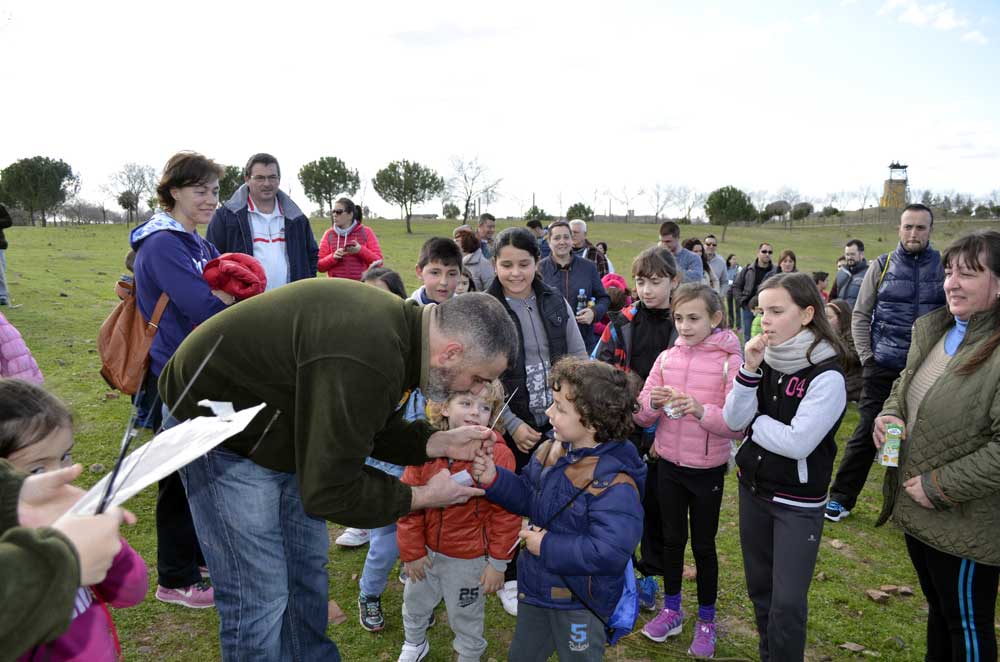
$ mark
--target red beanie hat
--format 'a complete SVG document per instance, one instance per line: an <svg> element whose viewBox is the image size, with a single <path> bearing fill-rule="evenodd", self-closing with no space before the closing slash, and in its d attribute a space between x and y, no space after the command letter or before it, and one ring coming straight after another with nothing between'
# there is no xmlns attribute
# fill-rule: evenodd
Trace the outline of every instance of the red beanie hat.
<svg viewBox="0 0 1000 662"><path fill-rule="evenodd" d="M628 287L627 282L624 277L618 274L610 273L603 277L601 282L605 289L611 286L615 287L623 291L627 291Z"/></svg>

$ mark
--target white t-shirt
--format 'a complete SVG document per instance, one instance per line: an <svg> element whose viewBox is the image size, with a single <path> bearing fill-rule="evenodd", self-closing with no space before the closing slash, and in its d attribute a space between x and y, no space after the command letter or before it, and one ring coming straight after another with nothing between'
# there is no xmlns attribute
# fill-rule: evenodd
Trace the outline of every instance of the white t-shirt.
<svg viewBox="0 0 1000 662"><path fill-rule="evenodd" d="M276 198L272 213L264 213L257 208L252 199L248 197L248 217L253 237L253 256L263 265L267 278L267 291L287 284L289 271L285 239L285 221L282 209Z"/></svg>

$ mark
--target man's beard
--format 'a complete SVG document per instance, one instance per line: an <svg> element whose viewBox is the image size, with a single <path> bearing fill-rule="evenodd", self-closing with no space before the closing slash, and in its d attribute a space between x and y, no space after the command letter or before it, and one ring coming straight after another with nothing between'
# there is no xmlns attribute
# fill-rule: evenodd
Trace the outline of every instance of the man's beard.
<svg viewBox="0 0 1000 662"><path fill-rule="evenodd" d="M448 368L438 368L430 367L428 371L427 383L424 390L424 395L427 399L439 402L445 402L449 397L451 390L451 385L456 371Z"/></svg>

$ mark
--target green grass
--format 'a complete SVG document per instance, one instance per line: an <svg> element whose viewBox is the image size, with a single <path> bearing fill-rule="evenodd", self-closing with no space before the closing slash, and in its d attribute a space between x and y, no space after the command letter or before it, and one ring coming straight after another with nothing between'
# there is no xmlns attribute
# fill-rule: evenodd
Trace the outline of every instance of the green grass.
<svg viewBox="0 0 1000 662"><path fill-rule="evenodd" d="M100 323L117 302L112 291L127 249L127 230L122 227L14 228L8 231L8 281L16 307L2 310L21 331L45 373L48 387L70 405L76 421L75 459L88 467L96 462L110 468L128 412L128 399L112 397L100 377L94 340ZM873 470L855 513L845 522L827 526L817 566L827 579L812 583L808 660L854 657L836 646L850 640L880 652L883 659L922 660L925 607L899 531L890 527L872 528L880 502L881 471ZM126 656L131 659L218 660L217 619L214 610L193 611L159 603L150 596L142 605L115 613ZM356 579L364 562L364 550L332 549L330 556L330 595L349 615L348 623L330 628L330 633L348 660L395 660L402 640L400 620L402 587L392 578L383 602L389 628L377 636L363 631L356 622ZM895 246L895 228L868 226L861 228L788 231L779 228L731 228L719 249L721 254L736 253L744 264L752 257L760 241L771 241L777 251L791 247L798 255L800 270L834 271L834 260L848 236L864 239L869 259ZM721 572L718 610L721 626L719 655L750 659L757 657L751 606L745 592L736 519L736 483L731 475L726 488L718 542ZM415 234L408 236L399 221L376 221L372 223L382 245L387 265L400 270L409 289L417 286L413 268L420 244L431 235L450 235L453 222L414 223ZM591 225L590 239L609 241L611 258L620 272L627 272L632 256L657 240L655 225ZM126 535L150 566L150 589L155 589L155 491L148 490L128 503L140 520ZM658 645L635 633L606 655L611 660L684 659L691 628L677 642ZM502 611L496 598L489 598L485 633L490 645L484 660L504 660L515 622ZM918 590L912 598L893 597L885 606L867 600L863 591L884 584L904 584ZM431 632L432 660L452 660L450 633L443 617ZM958 224L938 224L934 241L939 249L968 228ZM841 445L855 425L856 415L852 406L837 437ZM684 603L693 614L694 582L684 582ZM705 225L682 229L684 236L709 232ZM82 482L92 485L102 474L86 471ZM313 226L318 238L328 224L318 220ZM836 537L846 544L838 551L827 543ZM332 537L340 530L332 525Z"/></svg>

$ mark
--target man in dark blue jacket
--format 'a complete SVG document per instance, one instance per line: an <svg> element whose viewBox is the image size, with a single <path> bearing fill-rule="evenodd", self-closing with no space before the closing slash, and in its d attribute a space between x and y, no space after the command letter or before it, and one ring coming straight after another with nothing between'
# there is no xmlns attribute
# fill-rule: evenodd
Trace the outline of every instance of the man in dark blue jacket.
<svg viewBox="0 0 1000 662"><path fill-rule="evenodd" d="M604 318L610 304L610 298L604 288L596 264L575 254L573 250L572 236L569 224L564 221L556 221L549 226L549 243L552 251L551 256L540 261L538 269L544 282L559 291L576 313L576 319L585 343L588 353L593 351L598 339L593 330L594 322ZM581 308L579 299L581 291L589 304Z"/></svg>
<svg viewBox="0 0 1000 662"><path fill-rule="evenodd" d="M307 216L300 209L280 188L280 167L275 157L261 152L250 158L244 170L245 183L216 211L206 233L206 237L221 253L236 252L254 256L261 262L266 273L268 290L299 280L315 277L317 271L318 247Z"/></svg>

